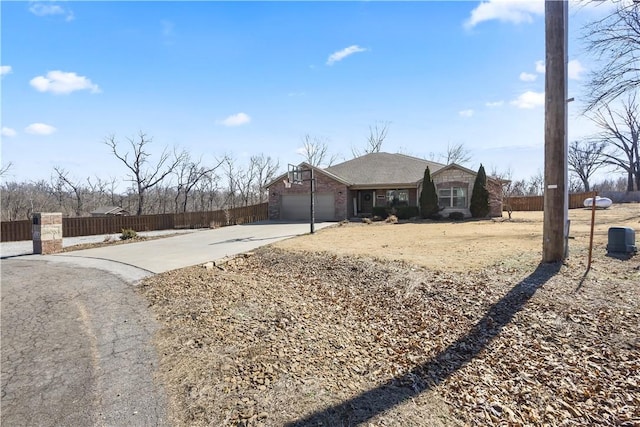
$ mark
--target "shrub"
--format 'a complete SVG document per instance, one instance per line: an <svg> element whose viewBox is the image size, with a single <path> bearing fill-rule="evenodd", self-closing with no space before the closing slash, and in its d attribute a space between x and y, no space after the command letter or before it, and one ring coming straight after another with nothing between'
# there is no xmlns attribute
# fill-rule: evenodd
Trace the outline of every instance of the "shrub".
<svg viewBox="0 0 640 427"><path fill-rule="evenodd" d="M410 219L410 218L419 216L419 208L416 206L400 206L396 208L397 212L396 216L400 219Z"/></svg>
<svg viewBox="0 0 640 427"><path fill-rule="evenodd" d="M389 223L394 224L398 222L398 217L397 217L394 215L389 215L385 220L385 222Z"/></svg>
<svg viewBox="0 0 640 427"><path fill-rule="evenodd" d="M441 220L443 218L442 214L438 213L437 213L430 215L429 219L437 221Z"/></svg>
<svg viewBox="0 0 640 427"><path fill-rule="evenodd" d="M422 185L422 189L419 200L421 214L423 218L428 218L439 211L438 198L434 182L431 177L429 167L425 169Z"/></svg>
<svg viewBox="0 0 640 427"><path fill-rule="evenodd" d="M464 214L461 212L450 212L448 216L449 219L456 221L460 221L464 219Z"/></svg>
<svg viewBox="0 0 640 427"><path fill-rule="evenodd" d="M389 214L387 208L388 207L380 206L376 206L372 208L372 215L375 217L379 217L383 219L387 218Z"/></svg>
<svg viewBox="0 0 640 427"><path fill-rule="evenodd" d="M470 210L473 218L483 218L488 216L490 210L489 203L489 194L486 188L486 174L483 165L481 164L476 177L470 202Z"/></svg>
<svg viewBox="0 0 640 427"><path fill-rule="evenodd" d="M122 232L120 238L122 240L136 239L138 236L136 231L132 229L122 229Z"/></svg>

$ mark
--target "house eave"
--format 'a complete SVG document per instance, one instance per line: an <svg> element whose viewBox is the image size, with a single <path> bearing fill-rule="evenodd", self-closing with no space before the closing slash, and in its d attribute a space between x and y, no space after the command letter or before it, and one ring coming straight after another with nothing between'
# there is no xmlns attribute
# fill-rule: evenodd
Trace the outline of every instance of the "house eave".
<svg viewBox="0 0 640 427"><path fill-rule="evenodd" d="M419 182L415 182L413 183L389 183L367 184L356 184L349 186L349 190L377 190L388 189L392 190L410 188L419 188Z"/></svg>

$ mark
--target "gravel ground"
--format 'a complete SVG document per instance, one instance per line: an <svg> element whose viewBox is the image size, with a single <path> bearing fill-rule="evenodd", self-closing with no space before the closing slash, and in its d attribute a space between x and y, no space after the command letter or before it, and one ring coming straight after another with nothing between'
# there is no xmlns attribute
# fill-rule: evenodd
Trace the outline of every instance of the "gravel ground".
<svg viewBox="0 0 640 427"><path fill-rule="evenodd" d="M32 241L20 241L16 242L4 242L0 243L0 257L4 258L23 255L29 255L33 253L33 245ZM116 234L72 237L63 238L63 248L84 244L99 243L104 242L108 238L112 240L119 240L120 233L114 233ZM199 230L189 229L183 229L181 230L162 230L143 232L138 232L138 236L146 237L163 236L165 235L197 232Z"/></svg>

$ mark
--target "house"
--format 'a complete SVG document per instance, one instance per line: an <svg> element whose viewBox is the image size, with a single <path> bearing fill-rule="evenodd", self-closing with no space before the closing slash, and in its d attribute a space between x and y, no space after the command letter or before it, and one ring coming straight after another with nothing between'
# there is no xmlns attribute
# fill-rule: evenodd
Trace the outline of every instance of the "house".
<svg viewBox="0 0 640 427"><path fill-rule="evenodd" d="M439 201L444 216L451 212L461 212L470 217L469 204L477 172L455 164L446 165L406 155L380 152L367 154L324 169L313 167L306 163L298 165L305 171L302 184L286 186L285 181L289 175L284 173L266 186L269 192L269 218L273 220L308 220L310 216L310 170L313 169L315 184L315 219L319 221L336 221L359 216L371 216L374 207L381 206L418 205L425 170L428 165L438 193ZM490 193L491 216L502 216L502 187L500 181L488 177L487 188Z"/></svg>
<svg viewBox="0 0 640 427"><path fill-rule="evenodd" d="M120 207L114 206L103 206L89 213L94 217L115 216L125 216L129 215L129 212Z"/></svg>

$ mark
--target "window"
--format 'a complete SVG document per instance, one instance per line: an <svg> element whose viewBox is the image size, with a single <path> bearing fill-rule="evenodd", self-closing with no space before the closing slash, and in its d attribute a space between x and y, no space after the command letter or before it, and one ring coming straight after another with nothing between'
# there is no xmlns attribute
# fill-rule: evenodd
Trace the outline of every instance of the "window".
<svg viewBox="0 0 640 427"><path fill-rule="evenodd" d="M409 204L409 190L387 190L387 195L386 197L387 201L387 205L392 206L400 206Z"/></svg>
<svg viewBox="0 0 640 427"><path fill-rule="evenodd" d="M439 188L438 195L438 200L440 208L466 208L467 206L466 200L467 190L466 188L458 187Z"/></svg>

